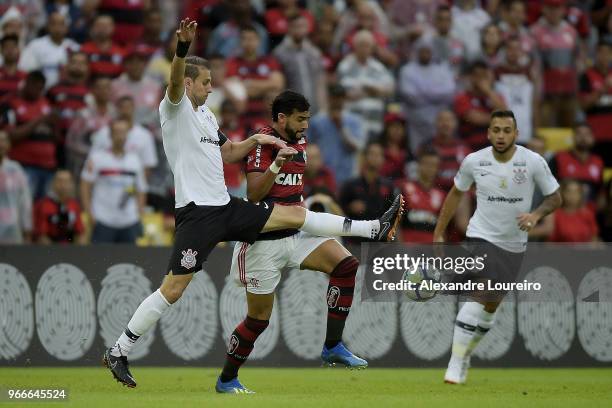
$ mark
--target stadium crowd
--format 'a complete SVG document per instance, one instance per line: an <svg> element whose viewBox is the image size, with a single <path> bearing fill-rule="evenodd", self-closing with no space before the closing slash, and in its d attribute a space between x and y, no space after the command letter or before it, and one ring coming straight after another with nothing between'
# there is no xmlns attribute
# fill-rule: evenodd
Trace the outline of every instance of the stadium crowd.
<svg viewBox="0 0 612 408"><path fill-rule="evenodd" d="M461 161L467 154L488 145L486 135L491 110L513 109L520 129L519 142L544 156L562 186L564 205L530 232L532 240L564 242L612 241L612 185L604 169L612 167L612 0L186 0L8 0L0 4L0 243L39 243L134 242L143 234L142 219L150 210L171 217L174 204L172 178L162 148L158 109L170 72L175 43L174 29L182 16L198 21L198 34L190 52L209 59L214 88L207 101L229 139L237 142L270 122L270 102L285 87L303 93L312 104L304 184L307 205L361 219L377 218L395 191L402 190L408 202L400 239L411 242L430 242L439 211ZM244 196L245 182L242 164L225 166L226 183L231 194ZM456 216L450 240L460 240L474 205L468 196Z"/></svg>

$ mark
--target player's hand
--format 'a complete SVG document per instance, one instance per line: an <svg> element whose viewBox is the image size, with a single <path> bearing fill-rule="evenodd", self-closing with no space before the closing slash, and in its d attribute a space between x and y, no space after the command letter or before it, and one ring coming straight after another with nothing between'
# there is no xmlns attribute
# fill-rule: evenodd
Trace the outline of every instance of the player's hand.
<svg viewBox="0 0 612 408"><path fill-rule="evenodd" d="M179 27L176 31L176 34L179 41L184 42L192 42L195 37L197 26L197 22L193 20L190 21L189 18L181 20Z"/></svg>
<svg viewBox="0 0 612 408"><path fill-rule="evenodd" d="M265 134L256 134L252 136L258 145L274 145L278 147L280 149L287 148L287 147L286 143L282 140L274 136Z"/></svg>
<svg viewBox="0 0 612 408"><path fill-rule="evenodd" d="M285 148L281 148L277 154L275 161L278 166L281 167L287 162L291 160L294 155L298 153L297 150L291 147L283 147Z"/></svg>
<svg viewBox="0 0 612 408"><path fill-rule="evenodd" d="M529 213L521 213L515 218L517 219L519 228L523 231L527 232L531 230L537 224L539 220L539 216L537 214Z"/></svg>

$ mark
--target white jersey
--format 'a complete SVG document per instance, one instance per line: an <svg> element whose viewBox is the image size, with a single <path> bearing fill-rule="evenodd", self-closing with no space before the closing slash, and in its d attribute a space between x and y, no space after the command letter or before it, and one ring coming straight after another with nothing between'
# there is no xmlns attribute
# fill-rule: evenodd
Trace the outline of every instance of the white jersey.
<svg viewBox="0 0 612 408"><path fill-rule="evenodd" d="M145 168L154 168L158 163L157 155L154 137L149 130L138 124L134 124L128 133L124 148L128 152L138 155ZM106 126L95 132L91 137L92 141L92 150L106 150L111 148L112 144L109 126Z"/></svg>
<svg viewBox="0 0 612 408"><path fill-rule="evenodd" d="M530 212L534 190L536 184L544 196L552 194L559 188L559 184L552 174L544 158L532 151L521 146L516 146L517 150L509 161L501 163L494 158L492 146L467 155L454 179L455 187L461 191L468 191L472 184L476 182L477 205L476 210L469 222L466 234L469 237L480 238L495 244L503 249L513 252L524 252L529 233L519 230L517 218L518 214Z"/></svg>
<svg viewBox="0 0 612 408"><path fill-rule="evenodd" d="M91 210L95 219L108 227L123 228L136 224L140 219L136 192L146 192L146 185L143 167L137 155L127 152L121 156L117 156L109 150L97 150L91 152L81 174L82 179L93 184L93 190L91 200Z"/></svg>
<svg viewBox="0 0 612 408"><path fill-rule="evenodd" d="M175 104L171 102L166 94L159 107L160 118L164 150L174 175L175 193L175 208L183 207L193 201L196 205L219 206L227 204L230 199L224 180L223 165L220 148L228 140L218 131L219 127L214 115L207 106L203 105L194 110L191 102L184 91L180 101Z"/></svg>

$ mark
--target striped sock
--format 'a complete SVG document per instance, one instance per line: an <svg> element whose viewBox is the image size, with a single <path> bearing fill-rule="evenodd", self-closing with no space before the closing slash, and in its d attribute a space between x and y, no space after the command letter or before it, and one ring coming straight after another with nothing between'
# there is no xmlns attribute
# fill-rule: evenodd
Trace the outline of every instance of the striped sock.
<svg viewBox="0 0 612 408"><path fill-rule="evenodd" d="M221 376L221 382L227 382L237 377L239 368L245 363L254 347L254 343L260 334L262 334L269 324L269 320L259 320L247 316L245 320L238 325L230 337L228 348L226 356L226 361Z"/></svg>
<svg viewBox="0 0 612 408"><path fill-rule="evenodd" d="M327 296L328 315L325 345L328 349L332 348L341 341L344 328L352 304L355 282L355 278L359 264L358 260L353 256L349 256L340 262L331 273L328 287Z"/></svg>

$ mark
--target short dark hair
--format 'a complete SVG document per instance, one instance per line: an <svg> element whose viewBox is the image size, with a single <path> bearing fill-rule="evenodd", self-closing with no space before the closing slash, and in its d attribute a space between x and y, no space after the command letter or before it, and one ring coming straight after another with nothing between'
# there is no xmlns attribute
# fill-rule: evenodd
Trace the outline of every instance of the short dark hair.
<svg viewBox="0 0 612 408"><path fill-rule="evenodd" d="M210 66L207 60L201 57L195 56L188 56L185 60L185 72L184 76L195 80L198 76L200 72L200 68L208 69L209 71Z"/></svg>
<svg viewBox="0 0 612 408"><path fill-rule="evenodd" d="M135 101L132 95L126 94L118 98L116 101L117 104L127 101L134 103L135 103Z"/></svg>
<svg viewBox="0 0 612 408"><path fill-rule="evenodd" d="M491 69L487 62L483 60L477 60L468 66L467 73L472 74L477 70L480 69L484 69L488 70Z"/></svg>
<svg viewBox="0 0 612 408"><path fill-rule="evenodd" d="M446 4L442 4L438 6L436 10L436 14L443 12L450 12L452 11L450 6Z"/></svg>
<svg viewBox="0 0 612 408"><path fill-rule="evenodd" d="M46 82L46 78L42 71L40 70L35 70L29 72L26 77L26 82L30 82L33 81L42 83L44 85Z"/></svg>
<svg viewBox="0 0 612 408"><path fill-rule="evenodd" d="M282 113L286 115L291 115L294 111L301 112L305 112L310 109L310 105L307 99L301 94L291 90L286 90L276 96L272 104L272 118L273 122L278 122L278 114Z"/></svg>
<svg viewBox="0 0 612 408"><path fill-rule="evenodd" d="M438 151L437 151L431 144L427 143L422 145L419 149L417 154L417 158L419 161L423 158L428 156L432 156L439 157Z"/></svg>
<svg viewBox="0 0 612 408"><path fill-rule="evenodd" d="M253 24L247 24L249 23L240 26L240 34L244 33L245 32L252 32L256 34L259 38L259 33L257 30L256 26Z"/></svg>
<svg viewBox="0 0 612 408"><path fill-rule="evenodd" d="M517 122L514 114L513 111L509 110L496 110L491 113L490 120L492 122L494 118L512 118L514 124L515 130L517 127Z"/></svg>
<svg viewBox="0 0 612 408"><path fill-rule="evenodd" d="M19 37L15 34L7 34L0 39L0 46L2 46L3 47L6 42L13 42L17 44L19 43Z"/></svg>

